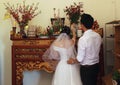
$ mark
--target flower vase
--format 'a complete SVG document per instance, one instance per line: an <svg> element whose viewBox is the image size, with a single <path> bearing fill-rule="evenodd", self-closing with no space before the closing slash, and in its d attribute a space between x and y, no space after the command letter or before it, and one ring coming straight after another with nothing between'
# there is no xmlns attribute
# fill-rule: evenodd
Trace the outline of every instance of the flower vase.
<svg viewBox="0 0 120 85"><path fill-rule="evenodd" d="M26 25L19 25L20 27L20 34L22 37L26 37L25 28Z"/></svg>
<svg viewBox="0 0 120 85"><path fill-rule="evenodd" d="M14 35L16 34L16 27L12 27L13 36Z"/></svg>
<svg viewBox="0 0 120 85"><path fill-rule="evenodd" d="M14 38L16 33L16 27L12 27L12 31L9 33L11 33L10 36L11 34L11 38Z"/></svg>
<svg viewBox="0 0 120 85"><path fill-rule="evenodd" d="M19 23L20 31L20 35L24 38L28 37L25 35L27 35L25 31L25 27L28 25L28 21L22 21Z"/></svg>

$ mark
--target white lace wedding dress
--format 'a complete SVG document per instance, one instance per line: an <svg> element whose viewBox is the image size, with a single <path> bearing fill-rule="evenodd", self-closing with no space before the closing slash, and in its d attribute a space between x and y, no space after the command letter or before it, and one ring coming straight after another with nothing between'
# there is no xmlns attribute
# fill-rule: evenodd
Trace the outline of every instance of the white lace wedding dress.
<svg viewBox="0 0 120 85"><path fill-rule="evenodd" d="M82 85L80 76L80 72L79 67L81 67L77 64L71 65L72 64L67 64L67 61L69 58L66 53L67 50L67 49L55 46L54 45L53 49L59 52L60 56L60 60L56 68L56 70L54 74L53 80L52 81L52 85Z"/></svg>

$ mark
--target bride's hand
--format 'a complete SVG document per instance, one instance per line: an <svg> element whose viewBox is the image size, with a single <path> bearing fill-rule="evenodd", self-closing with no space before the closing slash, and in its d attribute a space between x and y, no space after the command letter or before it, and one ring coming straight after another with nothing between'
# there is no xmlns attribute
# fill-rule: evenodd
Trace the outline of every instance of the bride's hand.
<svg viewBox="0 0 120 85"><path fill-rule="evenodd" d="M76 31L76 25L73 23L71 26L71 31L74 32Z"/></svg>
<svg viewBox="0 0 120 85"><path fill-rule="evenodd" d="M71 26L72 35L73 35L72 39L74 42L75 44L76 42L76 24L74 22Z"/></svg>
<svg viewBox="0 0 120 85"><path fill-rule="evenodd" d="M72 58L68 58L70 59L66 62L69 64L74 64L74 59Z"/></svg>

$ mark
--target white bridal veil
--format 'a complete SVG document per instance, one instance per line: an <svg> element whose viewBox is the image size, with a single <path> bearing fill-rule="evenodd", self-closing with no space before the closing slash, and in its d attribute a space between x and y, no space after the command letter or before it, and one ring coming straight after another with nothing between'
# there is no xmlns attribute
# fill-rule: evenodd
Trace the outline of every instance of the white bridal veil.
<svg viewBox="0 0 120 85"><path fill-rule="evenodd" d="M61 33L57 38L46 51L43 55L42 58L43 60L49 62L52 66L52 61L59 61L60 59L60 55L58 51L54 50L54 46L56 42L57 44L59 42L62 47L66 49L66 53L69 60L70 57L76 57L76 50L74 46L74 44L72 44L70 37L65 33ZM53 67L55 70L56 65L54 65Z"/></svg>

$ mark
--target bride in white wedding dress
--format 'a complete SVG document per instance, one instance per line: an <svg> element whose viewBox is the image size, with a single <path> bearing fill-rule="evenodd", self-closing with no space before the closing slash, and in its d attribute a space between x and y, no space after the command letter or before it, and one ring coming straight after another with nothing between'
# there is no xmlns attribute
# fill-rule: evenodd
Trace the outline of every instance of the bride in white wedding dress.
<svg viewBox="0 0 120 85"><path fill-rule="evenodd" d="M81 79L80 76L80 71L79 67L80 68L79 64L75 64L73 65L67 63L67 60L69 60L69 58L74 57L76 57L76 51L74 46L75 40L76 39L70 39L69 35L70 33L70 28L66 26L65 26L61 32L61 33L58 37L53 43L48 50L44 53L43 58L43 60L59 60L59 61L55 69L55 71L52 82L52 85L82 85ZM75 33L72 34L75 35Z"/></svg>

